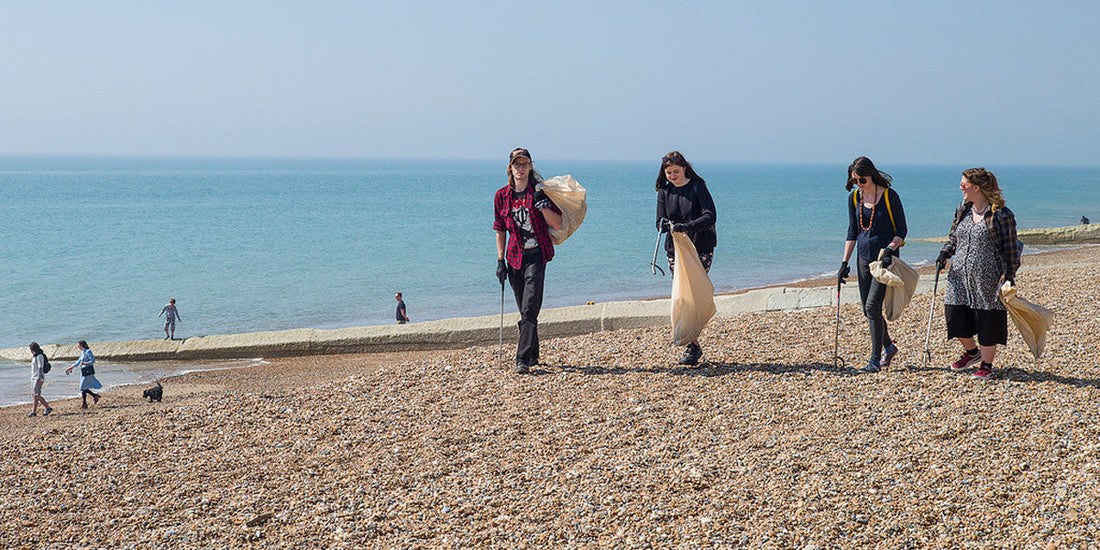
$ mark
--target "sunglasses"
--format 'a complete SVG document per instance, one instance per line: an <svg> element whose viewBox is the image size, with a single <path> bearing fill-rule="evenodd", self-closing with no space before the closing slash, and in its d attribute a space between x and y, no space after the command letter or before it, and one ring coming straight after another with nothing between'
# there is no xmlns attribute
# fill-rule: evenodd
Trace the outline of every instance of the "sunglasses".
<svg viewBox="0 0 1100 550"><path fill-rule="evenodd" d="M872 178L865 176L860 177L848 179L848 183L855 184L865 184L870 182Z"/></svg>
<svg viewBox="0 0 1100 550"><path fill-rule="evenodd" d="M673 153L668 155L667 155L662 158L662 164L665 164L678 161L683 161L684 157L678 153Z"/></svg>

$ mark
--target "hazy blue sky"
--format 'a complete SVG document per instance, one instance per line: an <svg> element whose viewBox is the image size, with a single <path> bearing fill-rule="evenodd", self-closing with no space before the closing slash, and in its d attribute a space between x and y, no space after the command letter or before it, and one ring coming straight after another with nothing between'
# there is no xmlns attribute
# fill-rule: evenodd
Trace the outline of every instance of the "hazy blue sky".
<svg viewBox="0 0 1100 550"><path fill-rule="evenodd" d="M652 159L675 147L692 159L719 161L846 162L863 153L886 165L900 163L1031 164L1100 164L1100 2L1095 1L647 2L266 1L52 1L0 2L0 154L97 154L432 158L499 158L516 145L528 146L539 159Z"/></svg>

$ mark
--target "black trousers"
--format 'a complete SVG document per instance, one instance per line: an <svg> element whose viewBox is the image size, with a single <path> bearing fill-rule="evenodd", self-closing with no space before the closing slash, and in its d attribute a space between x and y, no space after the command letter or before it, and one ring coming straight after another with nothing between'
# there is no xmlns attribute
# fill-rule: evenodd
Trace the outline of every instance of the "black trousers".
<svg viewBox="0 0 1100 550"><path fill-rule="evenodd" d="M541 250L537 248L524 253L522 267L518 270L509 270L508 279L514 293L516 303L520 313L519 330L519 339L516 355L517 361L522 361L530 366L538 364L539 356L538 319L543 299L545 264Z"/></svg>
<svg viewBox="0 0 1100 550"><path fill-rule="evenodd" d="M858 281L864 314L868 320L871 338L871 359L875 361L881 361L882 350L892 344L888 331L887 322L882 312L887 286L874 279L869 270L869 261L859 256L857 261L858 271Z"/></svg>

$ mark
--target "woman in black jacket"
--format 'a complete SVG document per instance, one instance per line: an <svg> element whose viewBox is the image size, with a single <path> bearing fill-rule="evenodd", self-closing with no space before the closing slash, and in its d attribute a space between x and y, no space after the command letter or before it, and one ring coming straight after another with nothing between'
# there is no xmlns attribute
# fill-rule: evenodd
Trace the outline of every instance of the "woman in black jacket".
<svg viewBox="0 0 1100 550"><path fill-rule="evenodd" d="M709 272L716 243L716 211L714 202L702 177L698 175L680 152L672 151L663 157L656 181L657 201L657 230L670 233L666 238L665 246L670 272L675 269L672 232L685 232L694 245L704 268ZM697 339L688 345L678 364L697 365L702 356L701 347Z"/></svg>

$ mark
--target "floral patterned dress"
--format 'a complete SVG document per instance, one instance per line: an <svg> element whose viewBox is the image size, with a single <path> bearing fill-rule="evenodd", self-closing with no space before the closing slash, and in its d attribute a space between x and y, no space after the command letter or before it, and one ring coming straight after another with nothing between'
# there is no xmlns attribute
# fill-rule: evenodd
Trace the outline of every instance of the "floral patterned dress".
<svg viewBox="0 0 1100 550"><path fill-rule="evenodd" d="M957 246L947 278L947 286L945 294L945 304L967 306L975 310L1004 310L1005 308L999 297L999 289L1001 276L1004 270L986 224L982 221L975 222L969 209L956 227L956 240Z"/></svg>

